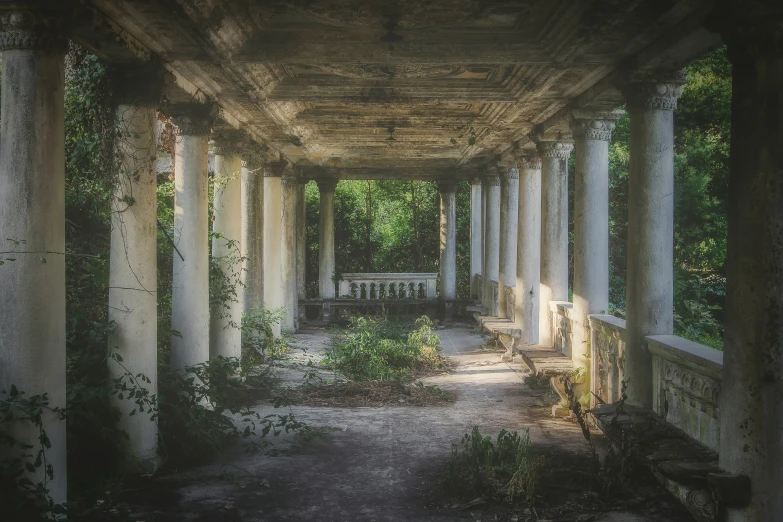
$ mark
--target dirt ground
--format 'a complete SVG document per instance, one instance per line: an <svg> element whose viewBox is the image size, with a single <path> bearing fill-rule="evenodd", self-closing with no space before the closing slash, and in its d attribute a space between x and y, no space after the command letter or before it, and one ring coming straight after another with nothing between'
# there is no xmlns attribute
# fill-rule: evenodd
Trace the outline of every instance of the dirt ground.
<svg viewBox="0 0 783 522"><path fill-rule="evenodd" d="M238 447L212 464L191 471L160 476L133 494L132 520L157 521L359 521L368 522L429 521L483 521L676 522L693 520L644 473L633 474L623 494L610 498L590 492L590 461L580 429L572 420L551 417L548 410L554 399L548 388L525 385L528 374L523 364L500 362L500 352L483 348L483 339L471 326L463 325L440 331L443 352L453 363L452 372L423 378L425 386L437 386L457 399L419 407L400 403L378 407L352 407L301 405L289 408L298 418L315 426L330 427L324 437L306 442L295 436L282 436L274 440L276 455L249 454ZM441 486L453 446L476 424L483 433L494 436L501 429L520 431L529 428L531 438L545 458L536 503L531 507L512 507L491 499L452 499ZM295 334L290 341L293 348L287 367L280 370L281 386L301 384L307 360L319 361L327 348L328 335L324 330L312 329ZM280 412L264 402L255 408L261 414ZM339 380L339 376L321 371L311 379Z"/></svg>

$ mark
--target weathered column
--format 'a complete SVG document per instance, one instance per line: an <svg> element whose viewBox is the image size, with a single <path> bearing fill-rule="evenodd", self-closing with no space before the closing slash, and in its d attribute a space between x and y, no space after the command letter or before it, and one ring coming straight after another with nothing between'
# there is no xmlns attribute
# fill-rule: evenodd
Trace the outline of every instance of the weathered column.
<svg viewBox="0 0 783 522"><path fill-rule="evenodd" d="M243 306L243 290L240 279L242 270L241 261L241 154L245 145L245 138L236 131L222 131L215 136L214 156L213 217L212 257L211 261L222 275L212 278L210 304L210 357L241 358L241 321Z"/></svg>
<svg viewBox="0 0 783 522"><path fill-rule="evenodd" d="M284 288L282 278L282 182L283 164L275 162L265 165L263 173L264 177L263 188L263 245L264 305L267 310L276 311L284 311ZM273 328L275 336L279 336L281 332L281 323L276 323Z"/></svg>
<svg viewBox="0 0 783 522"><path fill-rule="evenodd" d="M178 246L173 255L172 310L172 329L180 333L171 337L171 364L176 370L206 362L209 357L209 283L208 190L208 138L214 118L212 105L179 105L167 109L176 125L175 156L174 243Z"/></svg>
<svg viewBox="0 0 783 522"><path fill-rule="evenodd" d="M242 274L242 280L244 285L243 298L243 314L246 315L255 310L261 310L264 306L264 281L263 258L264 221L263 200L263 156L254 151L249 149L249 144L247 149L243 152L243 158L241 170L241 229L240 246L244 263Z"/></svg>
<svg viewBox="0 0 783 522"><path fill-rule="evenodd" d="M539 341L541 345L552 346L551 315L549 304L552 301L568 301L568 181L567 164L573 144L560 133L552 135L543 135L538 138L538 150L542 159L541 184L542 195L541 212L541 259L539 319Z"/></svg>
<svg viewBox="0 0 783 522"><path fill-rule="evenodd" d="M534 154L519 157L518 223L516 280L515 295L515 324L521 331L520 343L524 344L539 345L540 268L541 244L541 158Z"/></svg>
<svg viewBox="0 0 783 522"><path fill-rule="evenodd" d="M0 256L0 324L0 388L8 390L13 385L28 397L48 392L51 407L65 408L65 335L64 86L64 56L67 46L60 19L39 11L2 11L0 15L0 49L2 53L2 98L0 132L0 250ZM43 417L43 426L52 444L45 455L55 475L46 485L55 502L66 501L66 440L65 421L47 410ZM13 436L34 446L33 455L40 447L37 430L29 423L19 423L9 427ZM43 467L29 477L35 482L45 480Z"/></svg>
<svg viewBox="0 0 783 522"><path fill-rule="evenodd" d="M626 90L627 107L630 117L630 149L627 262L625 379L629 381L627 396L630 404L652 408L652 362L644 338L648 335L673 333L673 252L674 170L673 114L680 92L680 86L687 80L683 72L636 75Z"/></svg>
<svg viewBox="0 0 783 522"><path fill-rule="evenodd" d="M733 24L722 31L733 68L730 167L728 202L727 286L725 316L725 338L722 387L720 394L720 467L726 471L750 476L752 495L751 504L745 509L727 508L727 522L755 522L783 520L783 414L783 249L783 44L783 7L779 2L762 0L740 3L724 1L721 8Z"/></svg>
<svg viewBox="0 0 783 522"><path fill-rule="evenodd" d="M334 278L336 266L335 261L334 230L334 194L338 180L320 180L318 184L320 195L319 228L319 297L323 299L333 299L335 295L335 285Z"/></svg>
<svg viewBox="0 0 783 522"><path fill-rule="evenodd" d="M116 324L108 340L108 350L121 357L108 359L109 378L135 379L136 384L147 389L152 396L157 395L157 209L156 196L157 120L156 111L162 95L163 79L162 69L155 67L133 67L126 65L111 72L112 86L117 109L116 155L118 163L115 197L112 201L108 319ZM133 400L111 396L111 404L121 412L117 426L128 435L124 448L131 458L126 461L129 472L153 473L157 464L157 423L145 412L130 415L137 407ZM149 381L134 378L142 373Z"/></svg>
<svg viewBox="0 0 783 522"><path fill-rule="evenodd" d="M609 144L616 120L623 115L623 111L587 112L575 110L571 126L575 143L574 261L572 344L572 360L576 368L587 368L590 351L590 327L587 318L589 314L607 313L609 302L609 162L608 158Z"/></svg>
<svg viewBox="0 0 783 522"><path fill-rule="evenodd" d="M481 223L482 233L481 250L482 248L481 256L482 262L481 283L479 287L479 296L482 307L486 312L486 305L485 301L486 297L486 293L484 290L487 283L486 281L487 259L487 213L488 185L486 179L482 178L481 181Z"/></svg>
<svg viewBox="0 0 783 522"><path fill-rule="evenodd" d="M470 210L471 214L470 243L470 292L471 298L479 298L480 292L478 278L482 272L482 256L483 252L482 237L483 226L482 203L482 189L481 178L476 177L471 180L471 197Z"/></svg>
<svg viewBox="0 0 783 522"><path fill-rule="evenodd" d="M292 333L298 329L297 296L296 263L296 232L297 210L297 194L298 180L294 172L289 169L281 179L281 276L282 282L284 315L281 326L283 332Z"/></svg>
<svg viewBox="0 0 783 522"><path fill-rule="evenodd" d="M508 318L508 305L505 287L514 287L516 283L516 259L518 203L518 183L519 173L516 167L505 169L501 176L500 233L499 237L498 314L498 318Z"/></svg>
<svg viewBox="0 0 783 522"><path fill-rule="evenodd" d="M308 180L303 177L298 178L297 193L296 241L296 263L297 305L297 315L300 321L305 319L305 306L299 306L298 300L306 298L306 210L305 188Z"/></svg>
<svg viewBox="0 0 783 522"><path fill-rule="evenodd" d="M497 281L499 270L499 261L500 213L500 179L497 173L493 171L485 177L487 192L486 206L485 210L486 214L485 265L484 276L485 280L483 304L487 315L493 316L497 314L498 303L494 296L493 281Z"/></svg>
<svg viewBox="0 0 783 522"><path fill-rule="evenodd" d="M449 317L453 311L453 301L456 297L456 192L457 184L453 181L443 181L438 184L440 196L440 296L446 303L446 313Z"/></svg>

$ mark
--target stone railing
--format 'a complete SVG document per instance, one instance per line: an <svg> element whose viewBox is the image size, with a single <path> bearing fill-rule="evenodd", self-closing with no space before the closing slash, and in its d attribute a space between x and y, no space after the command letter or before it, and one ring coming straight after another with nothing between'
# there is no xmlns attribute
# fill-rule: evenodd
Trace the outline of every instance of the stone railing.
<svg viewBox="0 0 783 522"><path fill-rule="evenodd" d="M591 391L602 400L607 403L613 403L621 399L621 383L624 377L624 364L626 321L610 315L590 315L589 320L591 332ZM595 405L596 399L592 397L591 405Z"/></svg>
<svg viewBox="0 0 783 522"><path fill-rule="evenodd" d="M567 357L571 357L572 351L572 335L571 318L573 305L569 302L553 301L550 304L551 317L552 337L554 348Z"/></svg>
<svg viewBox="0 0 783 522"><path fill-rule="evenodd" d="M723 360L723 353L719 351L673 335L647 336L647 348L651 352L653 361L653 409L664 419L711 449L717 452L719 443L719 410Z"/></svg>
<svg viewBox="0 0 783 522"><path fill-rule="evenodd" d="M515 287L503 286L506 294L506 318L512 321L515 321Z"/></svg>
<svg viewBox="0 0 783 522"><path fill-rule="evenodd" d="M343 273L339 285L339 297L346 297L358 299L378 300L387 299L418 299L435 300L437 296L436 284L438 273Z"/></svg>

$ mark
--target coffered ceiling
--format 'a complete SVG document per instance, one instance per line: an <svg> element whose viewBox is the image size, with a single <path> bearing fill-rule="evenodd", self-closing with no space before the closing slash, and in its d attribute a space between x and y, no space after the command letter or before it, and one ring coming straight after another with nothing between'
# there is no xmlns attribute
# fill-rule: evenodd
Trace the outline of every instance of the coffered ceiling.
<svg viewBox="0 0 783 522"><path fill-rule="evenodd" d="M225 120L282 153L297 166L386 172L390 169L464 169L483 165L526 143L531 130L557 128L570 108L612 108L622 103L617 87L627 69L683 65L717 43L717 38L701 27L701 21L711 10L708 0L256 0L85 0L124 39L159 56L174 75L179 86L199 100L213 99L222 107ZM81 31L82 39L101 53L101 33Z"/></svg>

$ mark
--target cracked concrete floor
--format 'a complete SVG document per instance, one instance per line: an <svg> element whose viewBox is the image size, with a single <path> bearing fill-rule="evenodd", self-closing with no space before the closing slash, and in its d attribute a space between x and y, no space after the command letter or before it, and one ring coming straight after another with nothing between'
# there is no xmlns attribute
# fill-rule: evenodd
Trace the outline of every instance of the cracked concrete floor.
<svg viewBox="0 0 783 522"><path fill-rule="evenodd" d="M529 375L523 364L501 362L499 352L484 349L482 337L467 325L439 331L443 353L457 363L453 372L422 379L427 383L458 392L455 404L433 407L336 408L296 406L291 408L297 418L313 425L334 427L324 438L299 444L296 437L285 436L273 441L283 455L271 456L233 451L212 465L164 479L176 484L170 504L163 512L149 512L150 518L170 513L165 520L256 521L371 521L536 520L537 514L501 507L459 511L437 493L436 486L450 457L451 447L476 424L484 434L495 436L500 429L520 431L529 428L533 443L578 452L586 452L581 432L575 422L546 415L551 399L546 390L527 387L523 380ZM289 341L295 348L291 361L320 360L327 347L328 335L324 330L314 329L295 334ZM689 518L612 512L588 520L607 522L662 522ZM281 370L282 381L293 382L301 379L301 369ZM255 408L262 414L281 412L263 404Z"/></svg>

